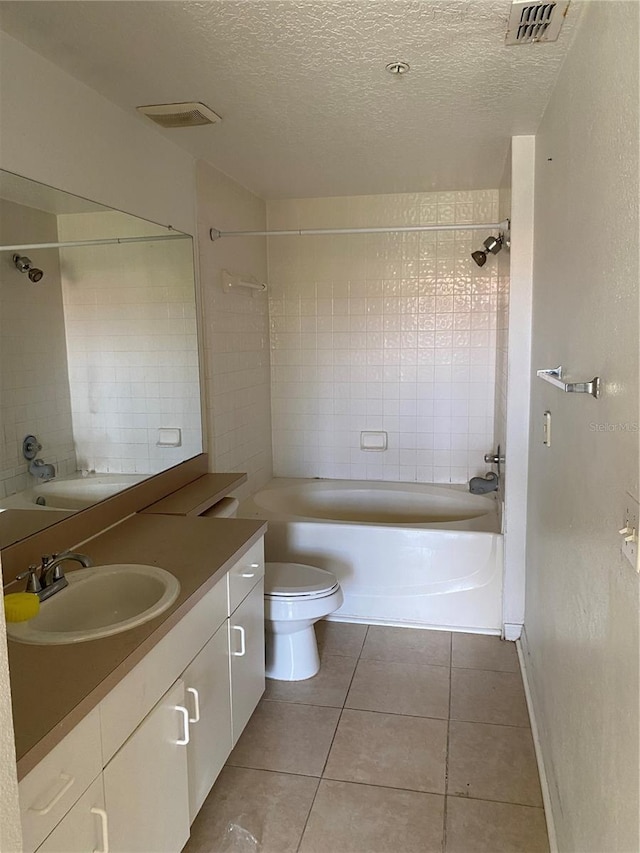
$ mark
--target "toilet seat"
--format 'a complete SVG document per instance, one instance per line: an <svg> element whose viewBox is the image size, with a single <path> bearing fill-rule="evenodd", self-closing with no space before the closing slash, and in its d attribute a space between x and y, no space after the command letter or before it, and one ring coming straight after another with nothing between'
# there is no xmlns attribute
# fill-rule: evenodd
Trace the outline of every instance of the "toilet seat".
<svg viewBox="0 0 640 853"><path fill-rule="evenodd" d="M322 569L304 564L292 563L266 562L265 567L265 598L286 600L315 599L327 597L334 594L339 587L338 579L332 573Z"/></svg>

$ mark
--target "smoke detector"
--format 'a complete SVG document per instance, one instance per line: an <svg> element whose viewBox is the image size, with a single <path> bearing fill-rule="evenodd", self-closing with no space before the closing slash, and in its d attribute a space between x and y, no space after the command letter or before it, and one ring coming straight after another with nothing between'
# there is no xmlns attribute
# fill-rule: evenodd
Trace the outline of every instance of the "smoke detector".
<svg viewBox="0 0 640 853"><path fill-rule="evenodd" d="M557 0L557 2L545 2L545 0L513 0L505 40L506 45L530 44L537 42L549 42L557 39L569 7L569 0Z"/></svg>
<svg viewBox="0 0 640 853"><path fill-rule="evenodd" d="M223 119L202 103L196 102L185 102L181 103L138 106L137 110L145 115L157 124L164 128L176 128L201 126L213 124Z"/></svg>

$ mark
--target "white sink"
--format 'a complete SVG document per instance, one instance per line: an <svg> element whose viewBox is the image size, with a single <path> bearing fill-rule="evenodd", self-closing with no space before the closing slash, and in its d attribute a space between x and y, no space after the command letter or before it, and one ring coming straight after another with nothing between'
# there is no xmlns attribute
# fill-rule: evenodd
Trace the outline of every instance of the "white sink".
<svg viewBox="0 0 640 853"><path fill-rule="evenodd" d="M29 621L6 624L9 638L23 643L47 645L76 643L105 637L125 631L149 621L167 610L175 602L180 590L180 584L174 576L165 570L154 566L134 564L119 564L92 567L71 572L66 576L70 585L42 603L38 615Z"/></svg>

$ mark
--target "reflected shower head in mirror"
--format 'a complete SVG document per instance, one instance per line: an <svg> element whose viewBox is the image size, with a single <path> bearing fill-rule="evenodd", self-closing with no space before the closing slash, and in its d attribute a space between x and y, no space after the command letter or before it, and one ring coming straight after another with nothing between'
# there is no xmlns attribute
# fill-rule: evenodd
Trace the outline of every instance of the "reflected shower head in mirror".
<svg viewBox="0 0 640 853"><path fill-rule="evenodd" d="M491 236L483 241L484 250L477 250L471 253L471 257L478 266L481 267L485 264L489 253L496 254L503 248L503 237L501 233L498 237Z"/></svg>
<svg viewBox="0 0 640 853"><path fill-rule="evenodd" d="M43 278L44 274L41 269L33 267L30 259L26 256L21 256L16 254L12 256L14 264L19 271L23 273L27 273L29 278L33 283L37 283Z"/></svg>

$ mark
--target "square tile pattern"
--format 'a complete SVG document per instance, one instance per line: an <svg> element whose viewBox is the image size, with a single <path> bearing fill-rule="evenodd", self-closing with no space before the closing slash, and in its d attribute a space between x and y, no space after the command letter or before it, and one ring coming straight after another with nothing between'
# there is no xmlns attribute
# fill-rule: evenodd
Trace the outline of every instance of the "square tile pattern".
<svg viewBox="0 0 640 853"><path fill-rule="evenodd" d="M316 626L322 665L317 677L299 683L268 681L266 692L192 827L185 853L395 853L549 853L548 840L535 755L515 646L494 637L320 621Z"/></svg>

